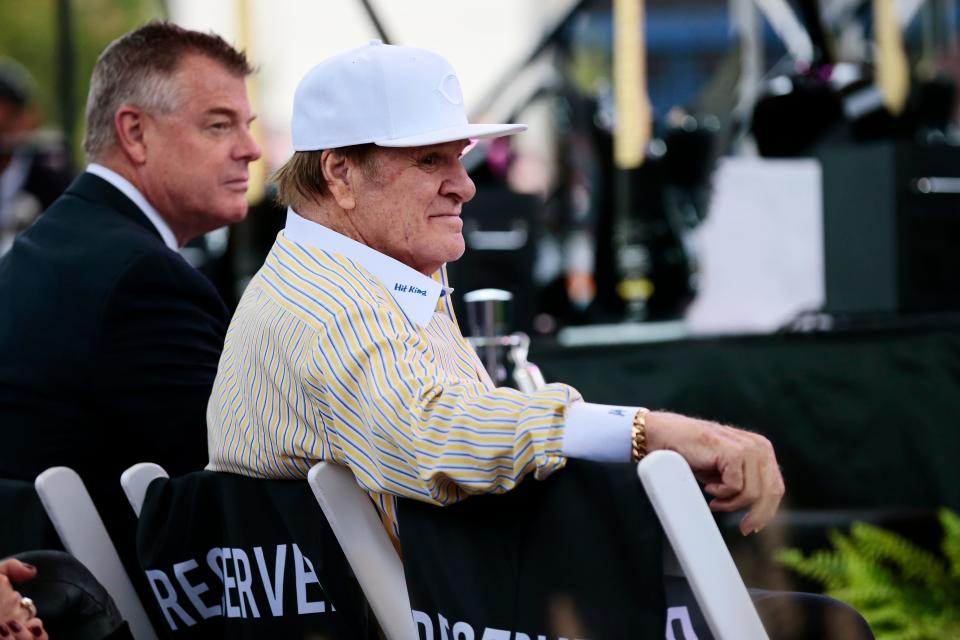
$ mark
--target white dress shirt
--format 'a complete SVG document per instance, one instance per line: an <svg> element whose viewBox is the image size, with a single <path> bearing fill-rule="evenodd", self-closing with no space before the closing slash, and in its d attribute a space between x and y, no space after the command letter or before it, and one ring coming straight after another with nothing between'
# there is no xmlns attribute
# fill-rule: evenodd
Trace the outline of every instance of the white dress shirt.
<svg viewBox="0 0 960 640"><path fill-rule="evenodd" d="M121 175L102 165L95 163L91 163L87 166L86 171L105 180L115 187L137 205L157 230L166 245L173 251L179 251L178 243L172 230L157 210L153 207L136 187Z"/></svg>

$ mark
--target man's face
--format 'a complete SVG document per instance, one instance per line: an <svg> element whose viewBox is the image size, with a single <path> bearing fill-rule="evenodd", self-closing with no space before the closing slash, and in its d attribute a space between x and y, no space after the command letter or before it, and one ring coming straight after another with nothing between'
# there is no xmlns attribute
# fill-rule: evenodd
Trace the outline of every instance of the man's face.
<svg viewBox="0 0 960 640"><path fill-rule="evenodd" d="M365 244L427 275L433 274L445 263L459 259L465 248L460 215L464 204L474 197L476 189L461 163L461 155L468 142L456 141L448 143L412 148L377 148L368 160L368 170L360 173L354 192L356 206L350 213L351 223Z"/></svg>
<svg viewBox="0 0 960 640"><path fill-rule="evenodd" d="M146 114L143 121L146 162L138 169L138 177L145 196L165 218L181 244L204 233L242 220L247 213L248 164L260 157L261 151L251 136L250 127L253 118L247 97L244 78L229 71L216 61L198 54L184 56L172 79L178 92L177 107L172 113Z"/></svg>

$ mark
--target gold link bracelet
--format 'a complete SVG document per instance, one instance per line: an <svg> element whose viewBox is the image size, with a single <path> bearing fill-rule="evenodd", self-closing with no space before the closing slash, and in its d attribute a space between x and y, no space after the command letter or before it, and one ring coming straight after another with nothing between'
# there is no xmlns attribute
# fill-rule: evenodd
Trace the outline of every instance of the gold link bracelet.
<svg viewBox="0 0 960 640"><path fill-rule="evenodd" d="M646 417L649 412L647 408L640 408L635 415L633 420L631 434L632 434L631 443L631 458L634 463L641 461L647 455L646 428Z"/></svg>

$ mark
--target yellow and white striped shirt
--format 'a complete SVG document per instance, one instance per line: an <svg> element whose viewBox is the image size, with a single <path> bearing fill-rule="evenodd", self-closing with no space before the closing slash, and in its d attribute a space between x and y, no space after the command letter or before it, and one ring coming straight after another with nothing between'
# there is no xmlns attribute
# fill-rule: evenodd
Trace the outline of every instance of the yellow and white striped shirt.
<svg viewBox="0 0 960 640"><path fill-rule="evenodd" d="M532 395L494 387L469 343L461 335L441 285L391 258L290 213L287 230L280 233L264 264L245 291L229 329L207 412L209 469L265 478L304 478L315 461L330 460L348 466L378 506L390 530L396 535L395 495L443 505L458 501L470 494L509 491L529 472L541 479L565 464L561 451L566 407L581 398L569 385L551 384ZM308 233L291 234L291 223L310 228ZM415 291L402 291L399 282L408 283Z"/></svg>

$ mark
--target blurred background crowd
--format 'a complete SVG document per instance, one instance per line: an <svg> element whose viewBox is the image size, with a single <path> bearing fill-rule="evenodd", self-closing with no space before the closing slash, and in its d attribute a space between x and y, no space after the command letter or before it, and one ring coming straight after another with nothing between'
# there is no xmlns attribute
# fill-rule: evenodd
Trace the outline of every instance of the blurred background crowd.
<svg viewBox="0 0 960 640"><path fill-rule="evenodd" d="M461 293L485 286L514 293L513 325L536 336L557 334L575 343L577 326L642 320L678 334L755 331L956 310L960 304L952 276L960 275L960 263L938 244L957 204L958 132L957 82L960 78L955 1L946 0L894 2L887 31L871 1L652 0L646 4L642 40L646 63L640 87L649 98L650 130L645 156L630 166L618 166L612 153L617 125L612 3L598 0L462 3L421 0L401 3L220 0L199 3L151 0L3 0L0 4L0 98L1 168L0 251L59 193L84 163L79 146L83 96L95 56L112 38L152 17L165 17L191 27L216 31L246 50L260 67L250 86L264 158L257 163L249 195L253 213L242 225L210 234L184 252L213 279L228 302L236 300L283 224L265 177L289 155L288 124L295 81L323 56L371 38L441 50L465 79L465 98L477 118L498 121L508 117L532 125L526 135L482 145L466 158L480 192L465 214L466 257L450 269ZM868 246L884 242L865 222L873 213L850 213L850 198L867 210L877 170L898 174L888 146L899 156L927 157L924 173L906 176L904 199L914 197L924 213L899 219L900 193L890 192L887 226L904 225L904 264L872 266L843 255L854 238ZM876 269L898 272L864 294L857 269L877 275ZM954 194L954 200L925 193L932 189Z"/></svg>

